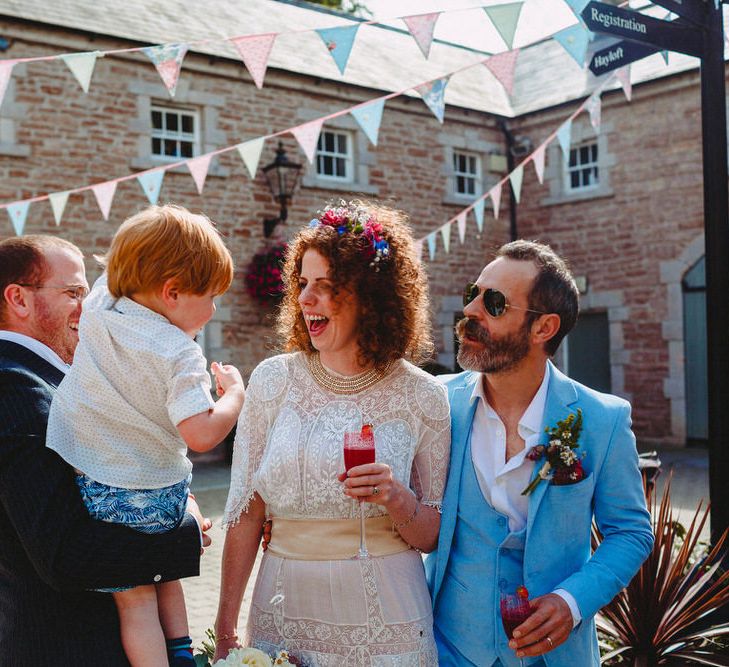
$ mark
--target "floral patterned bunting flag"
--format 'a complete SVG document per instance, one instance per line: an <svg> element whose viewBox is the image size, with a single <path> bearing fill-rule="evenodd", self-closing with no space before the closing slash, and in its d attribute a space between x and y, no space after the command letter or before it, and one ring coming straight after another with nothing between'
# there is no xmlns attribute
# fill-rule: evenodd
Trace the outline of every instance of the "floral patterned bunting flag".
<svg viewBox="0 0 729 667"><path fill-rule="evenodd" d="M377 145L379 129L383 112L385 101L384 99L378 99L369 104L352 109L351 114L355 119L372 144Z"/></svg>
<svg viewBox="0 0 729 667"><path fill-rule="evenodd" d="M414 87L415 89L422 97L424 101L442 125L444 120L445 102L444 98L445 90L449 80L448 76Z"/></svg>
<svg viewBox="0 0 729 667"><path fill-rule="evenodd" d="M575 24L558 32L553 35L554 39L558 42L577 63L582 68L584 67L589 41L590 32L585 27L580 24Z"/></svg>
<svg viewBox="0 0 729 667"><path fill-rule="evenodd" d="M519 53L519 49L514 49L496 54L490 57L484 64L501 83L508 95L511 95L513 91L514 75L516 64Z"/></svg>
<svg viewBox="0 0 729 667"><path fill-rule="evenodd" d="M590 96L587 101L585 106L590 116L591 124L596 133L600 133L601 121L601 100L600 93L598 92Z"/></svg>
<svg viewBox="0 0 729 667"><path fill-rule="evenodd" d="M165 169L157 169L141 173L136 177L149 201L152 205L156 205L158 200L165 172Z"/></svg>
<svg viewBox="0 0 729 667"><path fill-rule="evenodd" d="M441 12L430 13L401 17L426 59L428 58L433 38L435 24Z"/></svg>
<svg viewBox="0 0 729 667"><path fill-rule="evenodd" d="M233 38L229 40L237 50L257 88L262 88L269 58L277 33L266 33L263 34L239 37Z"/></svg>
<svg viewBox="0 0 729 667"><path fill-rule="evenodd" d="M167 44L157 46L144 48L143 52L148 56L155 66L163 81L171 97L174 97L183 60L187 52L188 48L188 44Z"/></svg>
<svg viewBox="0 0 729 667"><path fill-rule="evenodd" d="M354 42L356 34L360 24L358 23L353 25L321 29L316 30L324 43L335 62L341 74L344 74L347 64Z"/></svg>
<svg viewBox="0 0 729 667"><path fill-rule="evenodd" d="M7 206L7 211L14 229L17 236L21 236L23 233L26 220L30 204L30 201L21 201Z"/></svg>

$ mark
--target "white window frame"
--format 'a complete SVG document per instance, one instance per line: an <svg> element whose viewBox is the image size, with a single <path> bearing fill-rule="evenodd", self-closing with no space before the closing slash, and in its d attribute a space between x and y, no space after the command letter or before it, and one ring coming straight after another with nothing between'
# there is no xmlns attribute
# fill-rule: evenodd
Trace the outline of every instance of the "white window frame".
<svg viewBox="0 0 729 667"><path fill-rule="evenodd" d="M452 191L455 196L475 198L482 194L482 183L483 179L482 172L482 159L480 154L470 151L465 151L455 148L452 153L452 165L453 169L452 182ZM458 179L460 178L473 182L474 192L463 192L458 190ZM458 169L458 163L460 158L464 158L468 162L472 160L475 168L474 171L462 171Z"/></svg>
<svg viewBox="0 0 729 667"><path fill-rule="evenodd" d="M192 157L200 154L200 114L198 110L189 108L153 103L150 109L150 155L153 159L165 162L175 162ZM180 154L173 156L153 152L152 143L154 139L159 139L161 143L161 148L164 152L164 142L170 140L178 142L177 148L179 153L179 142L185 141L192 144L192 156L184 156ZM166 114L176 114L178 119L178 131L171 131L166 129ZM193 118L193 133L182 132L182 116L187 116ZM152 121L152 115L156 112L162 113L163 129L154 128Z"/></svg>
<svg viewBox="0 0 729 667"><path fill-rule="evenodd" d="M354 182L354 137L352 132L347 130L336 128L323 128L319 137L315 159L316 177L321 180L332 181L343 183L350 183ZM327 157L344 160L344 176L340 176L336 174L328 174L320 172L321 160ZM332 151L328 151L323 148L326 135L333 135L336 139L334 143L339 144L338 137L345 137L346 150L343 154L337 150Z"/></svg>
<svg viewBox="0 0 729 667"><path fill-rule="evenodd" d="M564 176L565 192L569 194L589 192L600 188L600 149L598 140L595 140L582 143L576 146L570 148L569 161L564 161ZM590 154L586 162L581 162L583 149L588 149ZM574 173L578 173L579 184L575 187L572 183L572 177ZM590 177L591 181L588 183L584 183L585 173L595 175ZM575 165L571 164L573 156L575 157Z"/></svg>

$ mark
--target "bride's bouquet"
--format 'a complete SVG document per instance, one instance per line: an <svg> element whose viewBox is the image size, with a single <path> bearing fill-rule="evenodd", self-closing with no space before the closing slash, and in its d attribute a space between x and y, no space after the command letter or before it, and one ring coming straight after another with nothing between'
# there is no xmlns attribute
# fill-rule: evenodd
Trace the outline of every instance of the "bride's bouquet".
<svg viewBox="0 0 729 667"><path fill-rule="evenodd" d="M289 656L286 651L280 651L272 658L262 651L254 648L239 648L237 649L232 649L224 660L220 660L214 663L213 667L296 667L295 663L290 662Z"/></svg>

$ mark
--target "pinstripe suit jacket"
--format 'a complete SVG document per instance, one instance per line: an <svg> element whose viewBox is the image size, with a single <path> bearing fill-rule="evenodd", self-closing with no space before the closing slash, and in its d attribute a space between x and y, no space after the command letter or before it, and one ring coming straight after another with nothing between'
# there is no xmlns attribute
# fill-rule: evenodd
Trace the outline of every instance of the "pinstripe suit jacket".
<svg viewBox="0 0 729 667"><path fill-rule="evenodd" d="M120 643L116 610L110 595L85 591L90 588L145 584L199 574L199 534L195 520L188 514L178 529L166 534L146 535L121 526L91 520L82 502L70 468L56 453L45 447L44 441L50 401L64 374L28 349L9 341L0 340L0 665L19 667L43 665L105 667L128 666Z"/></svg>

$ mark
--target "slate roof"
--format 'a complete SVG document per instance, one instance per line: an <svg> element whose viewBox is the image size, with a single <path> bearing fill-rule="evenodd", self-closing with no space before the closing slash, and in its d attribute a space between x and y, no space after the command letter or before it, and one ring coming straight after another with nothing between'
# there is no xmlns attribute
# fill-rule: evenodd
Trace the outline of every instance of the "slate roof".
<svg viewBox="0 0 729 667"><path fill-rule="evenodd" d="M348 20L331 12L292 2L269 0L30 0L0 0L0 15L130 40L141 45L225 38L239 35L288 31L277 38L269 62L269 67L389 92L398 91L478 62L488 56L489 51L480 52L441 42L434 42L429 59L425 60L412 37L406 31L367 25L360 27L345 75L341 75L317 34L305 30L345 25ZM446 100L448 104L510 117L558 105L587 95L596 85L595 78L577 65L556 41L547 39L521 50L517 65L514 91L511 99L486 67L478 65L453 75L446 90ZM698 60L672 53L667 67L659 54L633 64L633 84L698 68ZM192 51L239 60L231 44L223 42L192 46ZM490 40L495 51L504 47ZM22 57L22 53L13 50L12 57Z"/></svg>

